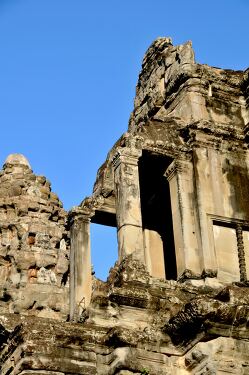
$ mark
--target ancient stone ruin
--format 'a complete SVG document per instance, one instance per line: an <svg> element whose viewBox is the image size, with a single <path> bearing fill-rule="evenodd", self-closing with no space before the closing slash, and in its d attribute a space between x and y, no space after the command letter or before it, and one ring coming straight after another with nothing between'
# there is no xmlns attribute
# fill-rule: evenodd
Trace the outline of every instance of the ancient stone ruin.
<svg viewBox="0 0 249 375"><path fill-rule="evenodd" d="M66 226L66 218L67 214L63 209L57 195L51 192L50 183L45 177L34 175L28 162L23 155L13 154L7 158L0 175L0 278L1 292L0 307L2 313L28 314L50 318L66 319L68 314L68 306L69 290L68 286L69 272L69 238Z"/></svg>
<svg viewBox="0 0 249 375"><path fill-rule="evenodd" d="M249 374L249 110L249 70L241 71L225 70L195 63L191 42L174 47L170 38L158 38L150 47L144 57L136 91L134 107L127 132L121 136L110 151L104 164L99 168L92 196L85 198L79 206L67 213L45 177L35 175L24 155L14 154L7 158L0 175L0 371L2 375L70 375L74 374L125 375ZM96 279L92 272L89 228L92 222L117 228L118 244L118 260L111 270L106 282Z"/></svg>

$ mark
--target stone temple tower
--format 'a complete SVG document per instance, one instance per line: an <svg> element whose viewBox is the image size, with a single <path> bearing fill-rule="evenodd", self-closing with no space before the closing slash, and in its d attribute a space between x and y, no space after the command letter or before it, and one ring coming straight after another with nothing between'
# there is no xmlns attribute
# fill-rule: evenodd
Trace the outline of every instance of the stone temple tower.
<svg viewBox="0 0 249 375"><path fill-rule="evenodd" d="M249 70L243 71L224 70L196 63L191 42L174 47L170 38L157 38L146 52L137 84L135 101L127 132L120 137L108 154L105 162L98 170L92 196L85 198L79 206L66 213L46 178L34 175L27 160L21 155L12 155L8 157L0 174L0 223L1 235L0 270L0 367L2 375L67 375L77 374L124 375L141 374L160 375L249 374L249 291L249 109ZM118 240L118 260L111 270L106 283L96 279L91 270L90 223L116 227Z"/></svg>
<svg viewBox="0 0 249 375"><path fill-rule="evenodd" d="M176 47L172 45L170 38L159 38L151 46L145 55L136 91L135 107L130 119L128 132L121 137L109 153L106 161L99 170L92 197L86 199L72 214L74 218L85 220L84 228L88 227L90 222L117 227L119 261L130 255L143 263L151 276L168 280L195 280L196 285L246 281L249 276L249 157L247 144L248 120L248 72L224 70L195 63L191 42ZM80 247L75 247L75 253L90 254L88 241Z"/></svg>

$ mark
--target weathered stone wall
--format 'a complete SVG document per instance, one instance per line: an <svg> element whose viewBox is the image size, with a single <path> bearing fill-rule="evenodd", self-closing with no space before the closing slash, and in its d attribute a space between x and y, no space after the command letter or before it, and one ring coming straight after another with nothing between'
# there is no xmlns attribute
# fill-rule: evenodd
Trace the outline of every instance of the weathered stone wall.
<svg viewBox="0 0 249 375"><path fill-rule="evenodd" d="M84 312L81 317L81 322L76 323L29 317L8 314L0 315L0 337L1 341L0 360L2 375L18 374L23 375L67 375L71 374L94 375L129 375L133 374L164 375L179 375L248 374L249 370L248 341L249 337L248 324L249 313L248 302L248 288L239 286L230 286L226 288L195 287L188 282L182 283L151 278L143 265L129 257L112 269L107 283L95 282L91 305Z"/></svg>
<svg viewBox="0 0 249 375"><path fill-rule="evenodd" d="M66 228L66 214L56 194L51 191L50 183L44 176L36 176L32 171L28 162L22 155L15 154L8 157L0 173L0 290L1 294L0 303L1 311L56 318L66 318L68 311L68 278L69 256L69 240Z"/></svg>
<svg viewBox="0 0 249 375"><path fill-rule="evenodd" d="M168 116L177 117L186 122L191 122L201 120L213 121L226 125L231 124L235 127L240 127L244 125L246 115L245 110L245 100L241 88L244 73L240 71L225 70L195 63L194 52L192 48L192 43L188 42L183 45L173 46L170 38L158 38L150 47L144 56L142 67L137 86L134 110L131 116L129 128L132 132L138 128L146 124L150 119L161 121L166 121Z"/></svg>

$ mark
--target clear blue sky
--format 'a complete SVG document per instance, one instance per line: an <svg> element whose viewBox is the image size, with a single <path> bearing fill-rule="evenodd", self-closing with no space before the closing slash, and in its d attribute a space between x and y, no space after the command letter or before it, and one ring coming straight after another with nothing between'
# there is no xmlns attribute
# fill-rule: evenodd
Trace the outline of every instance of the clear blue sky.
<svg viewBox="0 0 249 375"><path fill-rule="evenodd" d="M3 163L8 154L16 152L22 153L28 158L35 173L46 175L52 183L53 190L57 193L67 209L80 203L83 198L91 193L97 169L105 159L107 152L115 141L127 128L128 118L132 109L136 83L143 55L152 41L159 36L171 36L175 45L192 39L197 62L225 68L244 69L249 66L249 0L211 0L207 1L187 0L119 0L0 0L0 115L1 133L0 162ZM116 257L115 231L108 228L93 227L93 261L97 274L101 277L105 277L107 269Z"/></svg>

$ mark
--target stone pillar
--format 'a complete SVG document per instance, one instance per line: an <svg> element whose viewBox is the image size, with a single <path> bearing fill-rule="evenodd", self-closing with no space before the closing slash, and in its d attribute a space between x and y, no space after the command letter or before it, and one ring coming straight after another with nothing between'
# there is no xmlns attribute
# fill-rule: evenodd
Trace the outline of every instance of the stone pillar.
<svg viewBox="0 0 249 375"><path fill-rule="evenodd" d="M202 271L201 267L200 254L198 248L196 221L196 211L194 205L193 167L191 162L186 160L174 160L167 169L165 175L169 182L170 190L170 195L172 211L173 226L177 268L177 274L178 278L185 275L191 278L191 275L196 276L200 276Z"/></svg>
<svg viewBox="0 0 249 375"><path fill-rule="evenodd" d="M71 230L70 228L71 238L70 267L70 320L78 319L85 307L89 306L92 290L91 260L90 245L90 215L76 214L72 219Z"/></svg>
<svg viewBox="0 0 249 375"><path fill-rule="evenodd" d="M210 214L223 217L233 217L233 210L230 210L230 200L228 199L229 195L229 186L226 185L226 180L223 176L228 173L223 172L221 167L222 163L221 155L219 150L215 150L216 145L211 138L209 147L204 141L200 134L195 131L194 130L192 136L194 140L191 144L193 155L194 180L196 195L196 203L198 215L199 228L202 258L202 267L206 274L217 274L218 268L217 257L218 253L215 249L215 244L212 243L214 237L213 224L209 217ZM229 245L232 245L231 240Z"/></svg>
<svg viewBox="0 0 249 375"><path fill-rule="evenodd" d="M120 147L113 159L115 188L116 190L116 203L117 221L119 261L120 261L129 254L133 254L134 258L135 258L143 263L145 262L142 223L140 197L139 177L138 168L138 160L142 153L142 151L132 147Z"/></svg>
<svg viewBox="0 0 249 375"><path fill-rule="evenodd" d="M243 230L241 225L237 223L236 228L236 234L238 253L239 262L240 274L240 281L243 282L247 281L247 270L246 263L245 250L243 236Z"/></svg>

